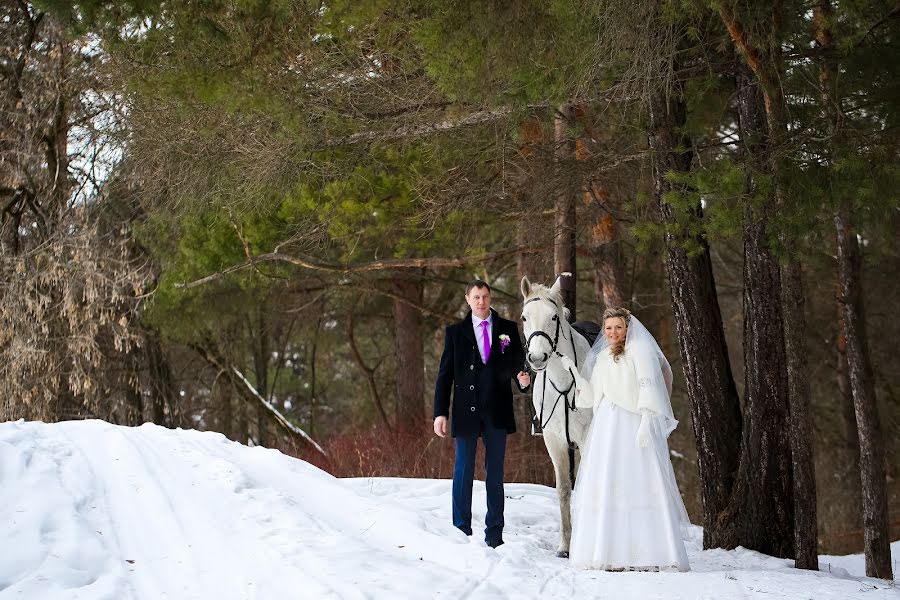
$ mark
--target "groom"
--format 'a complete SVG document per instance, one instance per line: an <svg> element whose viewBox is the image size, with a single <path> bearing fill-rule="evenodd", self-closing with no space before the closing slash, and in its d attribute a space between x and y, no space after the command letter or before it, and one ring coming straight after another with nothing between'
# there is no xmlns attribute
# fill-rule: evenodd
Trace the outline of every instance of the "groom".
<svg viewBox="0 0 900 600"><path fill-rule="evenodd" d="M468 535L472 535L471 520L471 507L477 440L481 436L485 449L487 512L485 523L485 542L494 549L503 543L504 509L503 472L507 434L516 432L510 381L515 377L520 390L525 391L530 385L530 376L522 370L524 353L516 323L502 318L490 308L491 292L489 285L480 279L467 284L465 297L470 309L464 319L446 328L445 343L436 383L434 405L434 432L441 437L447 436L447 423L451 408L451 388L453 392L451 434L457 441L452 493L453 524Z"/></svg>

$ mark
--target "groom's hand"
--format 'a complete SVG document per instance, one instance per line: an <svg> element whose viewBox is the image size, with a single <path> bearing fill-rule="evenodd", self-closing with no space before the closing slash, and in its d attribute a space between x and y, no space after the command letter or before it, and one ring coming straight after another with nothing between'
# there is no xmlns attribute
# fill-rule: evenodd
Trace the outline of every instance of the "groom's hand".
<svg viewBox="0 0 900 600"><path fill-rule="evenodd" d="M521 389L527 389L531 383L531 379L529 374L524 371L520 371L517 376L518 381Z"/></svg>
<svg viewBox="0 0 900 600"><path fill-rule="evenodd" d="M446 437L447 433L447 422L448 420L446 416L437 416L434 421L434 431L437 436L442 437Z"/></svg>

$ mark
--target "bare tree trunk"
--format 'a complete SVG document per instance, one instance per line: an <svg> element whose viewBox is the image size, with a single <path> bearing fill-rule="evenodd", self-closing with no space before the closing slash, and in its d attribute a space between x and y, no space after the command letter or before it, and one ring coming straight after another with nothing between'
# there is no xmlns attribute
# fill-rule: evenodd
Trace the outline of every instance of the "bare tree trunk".
<svg viewBox="0 0 900 600"><path fill-rule="evenodd" d="M242 441L241 432L236 430L236 423L233 396L233 383L230 377L219 376L216 381L217 401L220 407L219 412L221 414L220 425L220 431L228 438L234 441Z"/></svg>
<svg viewBox="0 0 900 600"><path fill-rule="evenodd" d="M794 510L788 381L785 359L783 314L780 301L781 287L779 266L768 245L768 215L772 214L775 196L760 189L756 172L766 173L765 164L752 163L748 168L743 230L744 244L744 284L743 307L744 329L745 391L740 465L728 510L721 516L722 524L714 543L725 548L742 546L779 557L794 557ZM741 134L748 161L766 159L768 129L762 95L750 73L740 68L738 96ZM759 194L763 194L761 206L752 205L751 198L760 203Z"/></svg>
<svg viewBox="0 0 900 600"><path fill-rule="evenodd" d="M835 379L841 399L843 432L848 451L853 454L854 469L859 468L859 443L852 389L850 381L845 328L844 321L843 295L840 284L838 284L836 303L838 329L835 344L836 362Z"/></svg>
<svg viewBox="0 0 900 600"><path fill-rule="evenodd" d="M713 547L718 536L719 516L728 504L739 459L739 444L742 424L738 397L728 355L708 247L704 237L687 238L670 229L666 236L666 263L679 342L679 348L686 380L697 449L704 517L704 548ZM685 174L691 172L691 140L679 133L686 120L686 109L678 89L667 96L660 95L654 100L649 144L653 152L653 172L656 198L663 220L669 223L676 223L676 209L664 201L665 194L678 190L667 175L670 171ZM687 242L700 245L702 252L689 254L686 248ZM697 206L691 218L700 220L701 207Z"/></svg>
<svg viewBox="0 0 900 600"><path fill-rule="evenodd" d="M788 375L790 406L790 431L793 477L795 541L795 568L818 570L818 533L813 435L806 346L803 336L805 331L804 300L802 274L796 260L789 258L787 263L781 266L782 288L782 303L785 321L785 350Z"/></svg>
<svg viewBox="0 0 900 600"><path fill-rule="evenodd" d="M317 321L311 350L309 359L310 369L310 397L309 430L310 435L314 436L317 422L317 404L318 400L317 396L318 392L317 367L317 357L319 334L322 322L321 316Z"/></svg>
<svg viewBox="0 0 900 600"><path fill-rule="evenodd" d="M785 325L785 349L789 388L794 492L795 546L795 567L818 571L818 534L815 469L807 353L805 338L805 296L803 288L802 273L794 240L790 234L782 234L781 238L787 257L781 268L782 290L782 303ZM770 142L786 134L784 98L779 88L765 91L771 97L766 104ZM775 176L777 204L783 211L787 206L783 182L779 176L778 158L770 155L768 160L771 171ZM780 48L775 48L769 69L779 73L784 70L781 65ZM781 34L776 28L781 19L776 13L773 17L773 35Z"/></svg>
<svg viewBox="0 0 900 600"><path fill-rule="evenodd" d="M852 210L850 202L841 197L834 222L837 233L837 243L840 319L846 362L839 365L839 373L846 367L855 415L856 428L851 430L857 439L860 470L858 480L855 471L850 481L853 486L859 485L862 499L863 541L866 564L866 576L892 579L891 558L884 462L881 438L878 428L878 410L875 397L875 386L868 351L862 302L859 245L852 227ZM828 51L834 48L833 12L830 0L820 0L813 10L813 21L816 26L816 41L825 52L820 62L819 82L822 111L827 118L829 137L837 135L841 119L837 82L839 71L834 54ZM829 166L833 164L833 150L829 142L825 147Z"/></svg>
<svg viewBox="0 0 900 600"><path fill-rule="evenodd" d="M856 233L853 229L849 210L846 201L834 219L838 235L838 263L842 294L842 304L847 345L847 356L859 438L866 575L889 580L893 578L891 559L884 459L874 385L874 380L868 348L861 294L860 255Z"/></svg>
<svg viewBox="0 0 900 600"><path fill-rule="evenodd" d="M268 399L269 395L268 382L269 334L265 316L265 304L263 303L258 309L256 328L250 324L249 331L254 343L253 361L257 389L261 396ZM270 433L270 415L263 405L257 403L256 417L258 436L258 443L262 446L268 447L272 445Z"/></svg>
<svg viewBox="0 0 900 600"><path fill-rule="evenodd" d="M348 315L347 329L349 345L354 360L362 371L366 379L371 399L381 418L386 428L390 431L392 428L383 405L377 386L375 375L376 367L371 367L367 366L356 344L354 332L354 315L352 311Z"/></svg>
<svg viewBox="0 0 900 600"><path fill-rule="evenodd" d="M554 256L554 269L557 276L563 273L571 273L571 277L563 277L561 281L561 291L563 302L570 312L570 321L576 320L576 286L577 282L576 261L576 234L575 187L565 172L568 162L574 158L574 141L568 133L568 124L572 122L575 115L571 103L564 103L559 108L555 118L555 136L558 180L560 188L557 194L555 204Z"/></svg>
<svg viewBox="0 0 900 600"><path fill-rule="evenodd" d="M234 421L234 440L244 444L248 444L250 425L248 419L248 411L249 407L244 403L239 401L232 394L231 401L233 407ZM231 393L234 393L234 382L231 383Z"/></svg>
<svg viewBox="0 0 900 600"><path fill-rule="evenodd" d="M847 458L839 462L845 466L839 468L837 475L844 483L841 490L843 500L842 513L847 515L848 519L844 525L845 529L863 531L863 526L860 511L856 510L862 499L860 464L861 466L860 443L856 420L854 401L850 380L846 343L841 286L838 284L835 306L837 311L838 335L835 343L836 363L835 375L840 398L842 431L844 440L842 455Z"/></svg>
<svg viewBox="0 0 900 600"><path fill-rule="evenodd" d="M612 201L608 193L595 182L584 193L586 205L595 203L601 207L602 213L592 225L590 247L594 265L595 285L595 292L601 307L620 307L626 304L623 276L621 240L618 224L614 215Z"/></svg>
<svg viewBox="0 0 900 600"><path fill-rule="evenodd" d="M174 422L170 417L175 413L178 397L169 363L162 346L158 332L154 330L147 330L144 336L145 350L148 364L149 380L149 385L151 392L151 421L157 425L166 426ZM167 418L167 406L169 415Z"/></svg>
<svg viewBox="0 0 900 600"><path fill-rule="evenodd" d="M816 495L809 407L809 385L806 364L804 298L801 270L795 240L790 234L783 233L779 236L788 258L773 281L780 291L781 314L769 313L764 294L753 301L753 293L745 293L745 348L756 349L755 344L747 336L748 319L757 320L766 314L779 324L783 337L778 336L778 329L756 332L767 336L756 342L770 347L763 351L768 359L774 355L776 340L783 339L784 370L787 388L783 397L769 378L777 375L777 362L759 366L764 379L758 386L748 387L748 407L751 391L761 392L766 384L770 395L763 405L773 402L772 407L789 411L791 466L780 475L773 472L770 476L783 483L785 475L791 486L790 496L775 497L776 502L786 501L793 495L792 515L794 539L790 552L799 568L818 569ZM746 70L739 73L741 126L745 147L752 171L771 176L773 193L769 206L745 216L750 218L749 239L745 236L745 274L748 273L746 259L755 255L762 259L752 269L770 270L771 253L764 247L767 224L759 218L771 213L772 205L786 215L785 185L774 149L787 132L785 102L781 86L783 67L781 57L781 1L770 4L768 12L754 11L740 17L731 4L719 4L719 12L736 48L746 63ZM773 453L773 467L777 472L783 468L780 443L763 445ZM788 546L778 539L780 522L767 537L784 553ZM767 39L761 41L748 34L744 16L752 22L749 28L764 31ZM744 355L748 375L761 356ZM748 317L747 306L763 310ZM751 191L755 193L758 189L751 176ZM758 282L766 284L770 280L764 275ZM748 240L755 248L746 253ZM751 72L756 85L750 84ZM745 278L745 286L752 281Z"/></svg>
<svg viewBox="0 0 900 600"><path fill-rule="evenodd" d="M521 281L522 277L527 276L533 280L542 279L542 269L538 262L536 253L520 252L516 254L516 281ZM530 219L522 218L517 221L516 228L516 243L519 248L524 248L535 243L532 238L533 230L529 223ZM518 203L522 206L528 206L528 191L520 190L517 195L518 199Z"/></svg>
<svg viewBox="0 0 900 600"><path fill-rule="evenodd" d="M396 421L398 428L414 431L420 428L425 419L424 386L424 362L421 331L421 315L416 307L394 298L393 303L397 365L396 385L397 389L397 412ZM422 305L423 287L421 280L415 280L408 277L398 276L393 281L394 288L400 298L408 298L415 306Z"/></svg>

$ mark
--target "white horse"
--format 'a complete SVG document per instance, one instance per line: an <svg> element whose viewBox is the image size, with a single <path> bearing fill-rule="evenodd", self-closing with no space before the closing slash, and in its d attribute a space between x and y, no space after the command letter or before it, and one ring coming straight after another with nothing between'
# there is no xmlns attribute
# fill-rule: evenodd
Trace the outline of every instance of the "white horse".
<svg viewBox="0 0 900 600"><path fill-rule="evenodd" d="M542 429L543 438L554 467L560 512L561 535L557 556L568 557L571 534L571 516L570 507L574 476L580 460L580 449L585 441L592 416L591 408L575 408L575 387L572 374L564 368L555 353L567 356L581 367L590 348L589 342L568 323L569 310L564 307L560 293L560 278L550 287L531 283L526 276L521 281L521 290L524 301L522 313L523 328L526 339L525 352L527 361L536 374L533 384L533 401L535 412L536 429Z"/></svg>

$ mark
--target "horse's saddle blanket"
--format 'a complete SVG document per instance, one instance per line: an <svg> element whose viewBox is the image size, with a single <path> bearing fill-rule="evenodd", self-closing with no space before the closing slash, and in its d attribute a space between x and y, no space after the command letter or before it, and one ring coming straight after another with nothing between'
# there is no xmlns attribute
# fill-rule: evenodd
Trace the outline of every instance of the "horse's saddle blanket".
<svg viewBox="0 0 900 600"><path fill-rule="evenodd" d="M583 336L589 343L592 346L599 335L601 331L601 325L595 322L589 321L576 321L570 325Z"/></svg>

